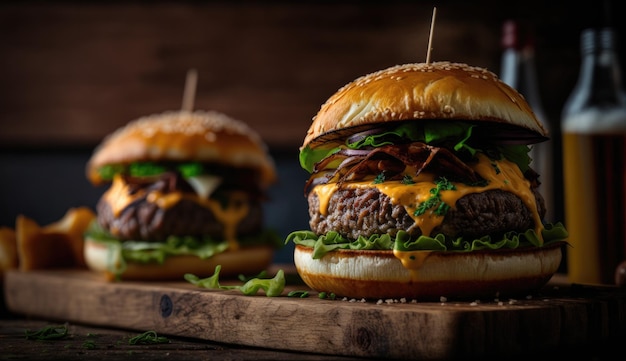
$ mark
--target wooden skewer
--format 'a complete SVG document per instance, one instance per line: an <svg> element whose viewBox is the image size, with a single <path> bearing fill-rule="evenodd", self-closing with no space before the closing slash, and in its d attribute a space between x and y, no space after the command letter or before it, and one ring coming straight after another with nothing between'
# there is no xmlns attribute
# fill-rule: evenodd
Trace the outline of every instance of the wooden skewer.
<svg viewBox="0 0 626 361"><path fill-rule="evenodd" d="M184 92L183 97L182 106L182 110L191 112L193 109L197 84L197 71L194 69L190 69L187 73Z"/></svg>
<svg viewBox="0 0 626 361"><path fill-rule="evenodd" d="M437 8L435 6L433 9L433 13L432 17L430 30L428 44L427 55L426 60L426 64L429 64L430 62L432 46L432 42L434 30L435 21L436 17L436 12Z"/></svg>

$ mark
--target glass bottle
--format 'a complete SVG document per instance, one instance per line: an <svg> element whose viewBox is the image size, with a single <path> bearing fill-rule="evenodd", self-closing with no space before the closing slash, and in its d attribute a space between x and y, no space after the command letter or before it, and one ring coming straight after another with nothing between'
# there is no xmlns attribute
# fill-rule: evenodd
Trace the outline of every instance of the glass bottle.
<svg viewBox="0 0 626 361"><path fill-rule="evenodd" d="M626 94L622 85L620 64L617 57L615 33L612 28L586 28L581 34L581 62L578 80L562 111L563 150L565 225L568 230L570 247L566 247L568 277L572 283L585 283L614 284L616 268L626 257L626 166L625 161L626 145Z"/></svg>
<svg viewBox="0 0 626 361"><path fill-rule="evenodd" d="M500 79L523 95L546 130L550 133L550 126L543 107L539 90L535 66L535 47L534 38L529 32L522 37L520 24L512 19L503 23L502 40L502 51ZM538 189L544 199L546 207L545 221L554 222L555 202L555 197L553 189L554 177L552 140L533 144L529 154L532 160L530 166L538 173L541 184Z"/></svg>

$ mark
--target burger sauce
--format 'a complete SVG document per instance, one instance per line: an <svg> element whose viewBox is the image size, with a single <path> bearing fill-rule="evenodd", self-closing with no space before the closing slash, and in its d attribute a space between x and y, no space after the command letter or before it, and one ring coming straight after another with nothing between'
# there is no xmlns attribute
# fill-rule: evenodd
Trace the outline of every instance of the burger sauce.
<svg viewBox="0 0 626 361"><path fill-rule="evenodd" d="M626 146L626 94L622 89L619 65L614 47L614 32L609 28L583 30L581 37L582 62L578 81L562 112L565 225L569 233L567 253L567 272L570 281L576 283L591 283L614 284L616 267L626 258L626 166L625 162Z"/></svg>

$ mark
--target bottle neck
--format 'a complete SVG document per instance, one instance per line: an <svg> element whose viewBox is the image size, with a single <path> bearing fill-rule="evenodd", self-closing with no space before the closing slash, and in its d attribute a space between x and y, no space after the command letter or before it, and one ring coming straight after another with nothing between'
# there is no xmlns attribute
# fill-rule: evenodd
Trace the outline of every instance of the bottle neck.
<svg viewBox="0 0 626 361"><path fill-rule="evenodd" d="M581 91L586 90L590 98L589 101L597 104L600 103L615 104L619 102L621 87L620 70L615 47L614 32L609 28L603 28L601 29L585 29L581 35L581 50L582 60L577 88Z"/></svg>
<svg viewBox="0 0 626 361"><path fill-rule="evenodd" d="M522 50L521 57L522 77L520 84L520 91L526 98L529 103L540 118L545 117L539 91L538 79L535 67L535 53L534 48L531 44L527 44ZM541 120L545 122L546 118Z"/></svg>
<svg viewBox="0 0 626 361"><path fill-rule="evenodd" d="M605 133L626 132L626 94L623 89L620 77L620 67L617 57L614 35L610 27L601 29L586 29L581 35L581 49L582 59L579 77L576 85L565 104L562 113L562 132L567 133L590 133L598 134Z"/></svg>
<svg viewBox="0 0 626 361"><path fill-rule="evenodd" d="M520 27L518 23L510 19L503 24L502 37L502 46L503 50L501 60L501 68L500 79L507 84L515 89L524 96L536 115L544 124L547 128L547 122L540 97L535 66L534 50L534 38L528 29L524 32L524 36L520 36Z"/></svg>
<svg viewBox="0 0 626 361"><path fill-rule="evenodd" d="M518 23L512 20L509 20L503 23L501 43L503 52L502 52L500 76L501 80L514 88L518 88L520 80L520 73L519 69L521 60L521 55L519 50L518 31Z"/></svg>

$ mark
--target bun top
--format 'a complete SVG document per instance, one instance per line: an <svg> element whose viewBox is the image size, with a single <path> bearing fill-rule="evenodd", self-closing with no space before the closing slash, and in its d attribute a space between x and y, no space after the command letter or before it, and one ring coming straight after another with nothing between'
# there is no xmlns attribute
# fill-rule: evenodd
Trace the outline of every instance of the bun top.
<svg viewBox="0 0 626 361"><path fill-rule="evenodd" d="M315 117L305 137L302 148L307 146L314 147L326 141L324 136L344 129L366 125L388 122L410 120L443 119L501 123L521 127L542 138L547 137L547 132L522 95L502 81L493 73L483 68L460 63L440 62L418 63L398 65L363 76L342 87L323 104Z"/></svg>
<svg viewBox="0 0 626 361"><path fill-rule="evenodd" d="M126 164L138 161L194 161L220 164L240 168L251 168L259 170L261 176L260 183L266 186L276 181L276 172L274 163L268 152L267 147L258 134L243 122L214 111L170 111L142 117L131 122L107 136L95 150L87 165L87 178L94 184L104 183L97 169L106 164Z"/></svg>

